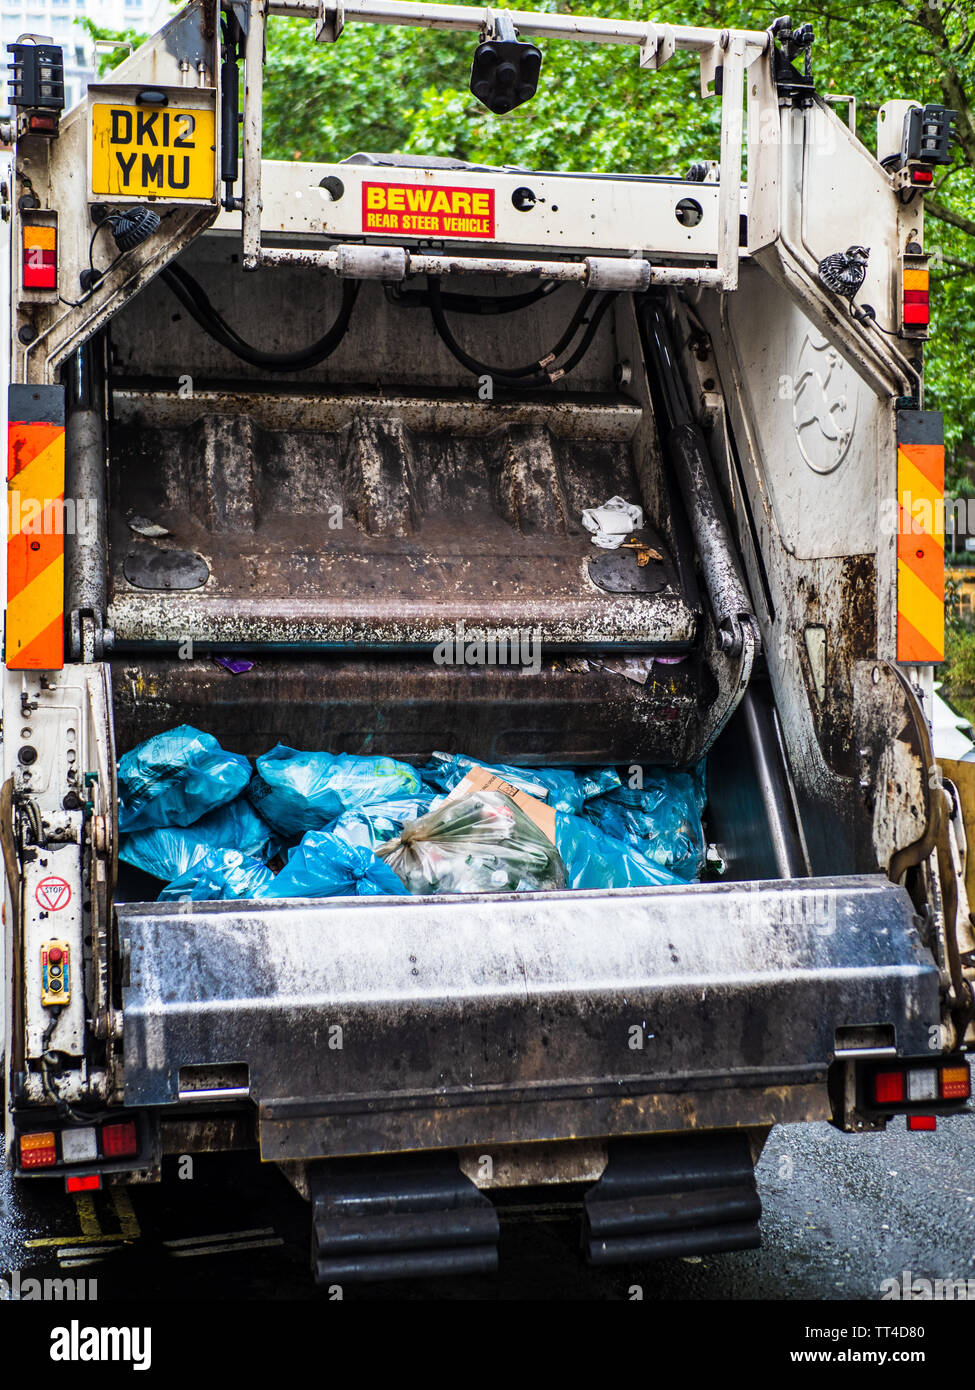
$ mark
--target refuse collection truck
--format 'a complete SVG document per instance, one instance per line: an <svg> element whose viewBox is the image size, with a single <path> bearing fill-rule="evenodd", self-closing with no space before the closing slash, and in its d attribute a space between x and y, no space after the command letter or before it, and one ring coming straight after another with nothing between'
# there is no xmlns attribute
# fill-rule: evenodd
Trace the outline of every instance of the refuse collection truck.
<svg viewBox="0 0 975 1390"><path fill-rule="evenodd" d="M765 32L383 0L194 0L66 112L60 51L40 36L12 46L13 157L5 193L12 243L3 768L6 1161L18 1180L84 1187L160 1180L166 1155L253 1147L312 1203L314 1275L325 1283L494 1268L501 1209L558 1192L579 1201L587 1257L598 1264L755 1246L760 1236L754 1166L772 1125L827 1120L853 1137L903 1115L914 1129L967 1104L975 961L959 801L933 758L926 705L943 648L944 473L941 417L924 403L923 348L929 325L923 195L950 146L953 112L897 98L882 106L874 149L855 130L855 102L818 91L813 32L783 16ZM117 760L148 738L183 724L252 759L274 746L384 756L420 767L436 749L510 767L702 768L711 865L699 881L666 887L160 902L120 871ZM469 34L472 93L501 119L544 82L547 43L609 44L641 68L649 122L657 71L673 62L720 112L720 139L692 168L582 173L354 149L334 165L262 159L264 32L282 16L307 19L338 65L353 25L423 26ZM580 517L616 498L641 514L621 544L597 546Z"/></svg>

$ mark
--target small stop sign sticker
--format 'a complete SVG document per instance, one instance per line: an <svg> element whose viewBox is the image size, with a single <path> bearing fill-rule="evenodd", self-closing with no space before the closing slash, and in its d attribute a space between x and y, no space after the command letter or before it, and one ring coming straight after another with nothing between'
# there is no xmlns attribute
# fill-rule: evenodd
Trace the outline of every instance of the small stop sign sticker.
<svg viewBox="0 0 975 1390"><path fill-rule="evenodd" d="M48 876L39 882L35 890L35 899L41 908L47 911L55 912L64 909L71 900L71 887L66 880L58 876Z"/></svg>

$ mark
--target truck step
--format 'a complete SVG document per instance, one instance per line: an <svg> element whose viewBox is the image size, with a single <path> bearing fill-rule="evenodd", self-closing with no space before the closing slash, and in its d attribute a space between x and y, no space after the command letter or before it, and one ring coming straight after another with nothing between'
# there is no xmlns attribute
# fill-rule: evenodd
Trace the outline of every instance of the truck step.
<svg viewBox="0 0 975 1390"><path fill-rule="evenodd" d="M499 1226L496 1208L460 1170L455 1156L450 1153L416 1154L351 1161L341 1160L319 1165L310 1176L313 1211L312 1262L317 1283L360 1282L487 1272L497 1269Z"/></svg>
<svg viewBox="0 0 975 1390"><path fill-rule="evenodd" d="M759 1247L761 1204L754 1179L754 1167L747 1135L741 1132L614 1141L609 1147L609 1159L603 1175L584 1198L583 1245L589 1262L600 1266Z"/></svg>

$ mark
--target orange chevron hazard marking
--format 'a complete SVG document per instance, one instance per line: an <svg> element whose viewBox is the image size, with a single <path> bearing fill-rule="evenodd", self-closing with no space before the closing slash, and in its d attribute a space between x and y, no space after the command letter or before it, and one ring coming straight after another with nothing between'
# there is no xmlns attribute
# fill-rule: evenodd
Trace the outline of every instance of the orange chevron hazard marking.
<svg viewBox="0 0 975 1390"><path fill-rule="evenodd" d="M8 468L7 607L5 629L5 657L7 668L49 670L63 668L63 643L64 573L63 501L65 482L65 442L63 425L11 420L8 427Z"/></svg>
<svg viewBox="0 0 975 1390"><path fill-rule="evenodd" d="M944 659L944 450L942 445L901 443L898 449L898 486L899 523L897 541L897 661L919 663L938 662Z"/></svg>

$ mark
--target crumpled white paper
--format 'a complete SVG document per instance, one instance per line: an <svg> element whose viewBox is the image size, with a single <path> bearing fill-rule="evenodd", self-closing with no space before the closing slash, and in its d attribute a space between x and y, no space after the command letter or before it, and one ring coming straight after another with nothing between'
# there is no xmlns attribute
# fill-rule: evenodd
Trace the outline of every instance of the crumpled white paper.
<svg viewBox="0 0 975 1390"><path fill-rule="evenodd" d="M582 513L582 524L592 533L592 543L604 549L614 549L619 547L630 532L643 528L644 520L642 508L617 495L611 498L600 507L585 509Z"/></svg>

